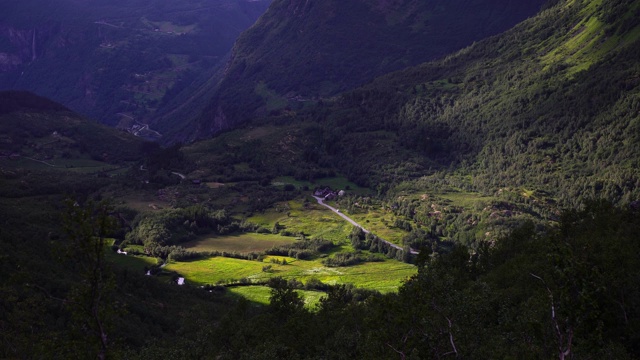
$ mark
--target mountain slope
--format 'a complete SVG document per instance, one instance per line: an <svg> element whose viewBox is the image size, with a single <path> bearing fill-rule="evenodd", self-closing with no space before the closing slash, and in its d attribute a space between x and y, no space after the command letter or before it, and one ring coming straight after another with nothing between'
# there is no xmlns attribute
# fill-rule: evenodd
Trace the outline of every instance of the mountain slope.
<svg viewBox="0 0 640 360"><path fill-rule="evenodd" d="M104 126L86 119L59 104L27 92L7 91L0 91L0 167L14 167L19 165L13 160L28 159L31 164L37 165L42 164L54 168L63 168L78 164L77 159L84 163L90 162L96 166L112 164L141 159L146 143L141 139L125 132Z"/></svg>
<svg viewBox="0 0 640 360"><path fill-rule="evenodd" d="M200 116L200 137L234 126L250 118L281 110L288 106L295 107L306 101L327 97L362 84L382 74L443 56L483 38L503 31L537 12L545 1L540 0L524 2L507 0L499 1L473 0L439 1L419 1L415 0L381 1L366 0L313 2L298 0L280 0L274 2L258 22L238 39L218 90L207 110Z"/></svg>
<svg viewBox="0 0 640 360"><path fill-rule="evenodd" d="M108 1L96 0L85 1L65 0L54 3L40 0L28 0L3 4L0 14L0 89L22 89L31 91L58 101L75 110L110 125L129 127L137 122L145 123L155 112L190 83L223 60L239 34L253 23L266 9L271 1L223 0L192 0L176 2L157 0Z"/></svg>
<svg viewBox="0 0 640 360"><path fill-rule="evenodd" d="M560 2L557 6L499 36L485 40L441 61L428 63L380 78L371 84L343 96L326 114L337 114L321 119L333 138L330 153L356 177L369 182L398 182L380 163L393 162L397 168L408 159L389 159L370 155L380 150L375 146L376 133L382 131L395 137L395 147L415 150L416 175L433 173L433 163L424 159L436 160L441 169L454 169L469 176L457 186L471 186L491 193L504 186L529 186L556 194L565 202L572 203L591 196L630 201L640 197L638 178L640 135L640 45L640 1L621 1L603 3L585 0Z"/></svg>

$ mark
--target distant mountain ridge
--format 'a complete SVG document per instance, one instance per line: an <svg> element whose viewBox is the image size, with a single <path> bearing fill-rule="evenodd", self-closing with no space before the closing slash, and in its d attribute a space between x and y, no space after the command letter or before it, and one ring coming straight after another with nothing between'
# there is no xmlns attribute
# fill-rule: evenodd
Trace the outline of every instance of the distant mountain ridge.
<svg viewBox="0 0 640 360"><path fill-rule="evenodd" d="M194 80L222 62L239 34L253 23L266 9L271 0L188 0L184 1L144 0L114 1L90 0L85 1L63 0L53 2L40 0L4 2L0 7L0 90L28 90L58 101L75 110L111 126L120 125L128 127L136 123L146 123L156 111Z"/></svg>
<svg viewBox="0 0 640 360"><path fill-rule="evenodd" d="M255 25L241 35L233 49L233 53L216 93L203 113L195 116L197 129L195 137L207 136L241 123L253 117L260 116L305 102L328 97L363 84L383 74L444 56L485 37L502 32L539 11L546 1L540 0L523 2L510 0L493 1L481 0L432 0L428 1L408 0L381 1L363 0L345 1L329 0L318 2L298 0L276 0ZM194 138L194 134L185 134L181 136Z"/></svg>

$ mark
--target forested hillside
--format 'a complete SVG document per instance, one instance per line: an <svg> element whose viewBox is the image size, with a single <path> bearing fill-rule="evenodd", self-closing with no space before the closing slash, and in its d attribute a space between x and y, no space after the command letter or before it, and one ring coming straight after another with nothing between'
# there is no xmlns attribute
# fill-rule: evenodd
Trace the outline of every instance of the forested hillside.
<svg viewBox="0 0 640 360"><path fill-rule="evenodd" d="M57 103L31 93L18 91L0 91L0 156L14 160L21 158L29 159L33 162L43 162L55 167L51 162L60 161L72 163L74 159L85 158L92 161L119 164L129 161L134 161L142 158L146 149L153 149L155 145L147 144L141 139L121 130L114 129L85 118Z"/></svg>
<svg viewBox="0 0 640 360"><path fill-rule="evenodd" d="M237 41L221 82L206 111L201 114L189 114L198 121L181 130L179 138L201 138L242 123L250 118L295 107L329 97L367 82L380 75L441 57L481 39L501 32L539 11L544 1L538 0L525 2L508 0L494 1L477 0L433 1L402 0L398 1L373 1L369 0L312 2L296 0L275 1L262 18Z"/></svg>
<svg viewBox="0 0 640 360"><path fill-rule="evenodd" d="M574 205L586 198L601 197L628 203L640 198L638 166L640 93L639 41L640 37L640 4L636 1L614 1L600 4L594 1L564 2L500 36L489 38L444 59L411 68L379 78L370 84L341 96L336 100L286 118L293 122L300 118L314 119L324 130L324 148L316 148L315 158L330 162L361 185L389 189L406 181L405 189L429 188L431 183L443 177L454 187L493 193L504 187L524 187L545 194L551 194L564 204Z"/></svg>

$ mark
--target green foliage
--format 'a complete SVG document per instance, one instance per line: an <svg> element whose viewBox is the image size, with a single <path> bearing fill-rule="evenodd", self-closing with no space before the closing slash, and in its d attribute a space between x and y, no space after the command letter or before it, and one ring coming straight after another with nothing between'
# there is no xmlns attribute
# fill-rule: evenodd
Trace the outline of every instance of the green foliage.
<svg viewBox="0 0 640 360"><path fill-rule="evenodd" d="M229 132L212 141L162 150L118 180L59 169L25 168L25 163L3 158L0 180L0 248L0 357L93 357L100 352L103 333L109 334L108 350L114 358L182 357L232 359L285 358L513 358L532 359L557 357L634 359L640 356L640 287L638 187L637 130L638 90L637 1L564 1L501 36L488 39L446 59L392 74L333 100L289 114L273 114L273 123ZM343 173L359 184L372 186L380 196L346 196L337 200L340 208L377 229L387 229L403 247L400 251L373 235L339 226L298 191L306 182L332 173ZM295 244L269 250L280 257L264 257L256 253L216 253L205 259L178 245L201 234L260 230L299 235ZM64 110L36 97L1 115L9 124L1 143L8 150L30 151L46 144L52 130L34 119L57 119ZM108 247L97 224L112 213L122 229L132 226L128 241L146 245L144 251L169 260L160 277L145 277L141 269L149 263L127 255L126 267L96 281L93 275L111 271L101 259ZM61 236L61 191L79 194L78 206L102 197L117 197L135 182L139 196L166 197L166 209L131 212L71 206L70 237ZM250 289L250 285L272 281L271 306L254 308L213 286L198 288L222 280L264 295L264 288ZM207 185L186 182L160 189L162 180L153 185L153 193L140 184L146 167L158 173L183 172ZM409 261L410 246L421 247L417 268L394 261L362 262L367 250ZM299 291L304 288L328 292L315 312L308 311ZM165 274L175 270L187 278L187 286L177 287ZM61 262L59 248L76 250L77 262ZM92 295L107 290L110 312ZM347 283L391 293L382 295L340 284ZM415 273L396 293L398 278ZM112 327L97 331L96 315ZM242 213L261 225L232 218ZM402 24L402 11L386 20ZM83 123L68 115L71 130ZM283 184L271 185L281 175L291 176ZM577 205L589 197L609 199ZM81 341L71 329L85 329ZM293 191L281 191L286 183L297 186ZM321 266L330 265L360 264L338 268ZM356 250L347 252L346 238ZM40 108L34 115L23 109ZM188 19L172 26L188 26ZM574 204L574 211L558 210ZM21 133L30 135L20 143Z"/></svg>
<svg viewBox="0 0 640 360"><path fill-rule="evenodd" d="M271 114L287 119L293 111L302 109L305 105L361 85L380 75L437 58L468 45L472 42L505 30L538 11L544 1L539 0L505 6L490 2L480 2L470 6L464 2L440 1L419 2L406 0L392 3L378 3L362 0L348 2L329 0L319 4L291 4L286 1L275 1L255 25L240 36L233 50L233 55L218 89L207 109L199 117L197 130L200 136L205 136L247 121L253 117Z"/></svg>
<svg viewBox="0 0 640 360"><path fill-rule="evenodd" d="M54 167L66 168L62 164L72 159L87 157L97 161L108 163L118 163L140 159L143 152L144 142L140 139L126 133L97 124L78 115L68 110L61 105L27 92L1 91L0 96L0 105L3 109L0 113L0 129L2 133L0 145L0 150L5 156L12 153L47 162Z"/></svg>
<svg viewBox="0 0 640 360"><path fill-rule="evenodd" d="M492 37L439 61L427 63L384 76L361 88L342 94L336 99L299 111L290 120L314 121L318 124L313 134L322 133L321 146L309 144L318 163L329 165L359 185L377 190L379 194L398 193L407 188L416 192L445 187L458 191L472 191L491 196L506 188L525 188L544 195L528 199L529 214L542 213L549 217L553 212L544 207L574 206L591 197L605 197L621 203L628 203L638 198L638 144L636 115L638 108L638 25L630 25L617 36L605 37L605 27L598 20L606 11L592 2L561 2L552 10L546 11L499 36ZM615 6L624 16L606 26L616 26L632 18L638 10L637 2L619 2ZM599 41L580 36L581 31L597 34ZM465 242L473 242L474 234L462 235ZM442 230L437 236L452 236L451 232Z"/></svg>
<svg viewBox="0 0 640 360"><path fill-rule="evenodd" d="M106 359L110 345L108 338L109 328L108 322L110 306L110 296L113 290L113 276L104 255L107 250L107 235L115 229L115 220L110 216L111 208L106 202L95 204L90 202L82 206L73 200L66 200L67 208L63 224L63 228L68 238L69 253L74 269L80 276L81 282L71 290L68 302L72 312L77 319L77 324L74 329L79 337L85 337L87 342L91 344L98 359Z"/></svg>
<svg viewBox="0 0 640 360"><path fill-rule="evenodd" d="M304 309L304 301L300 295L290 287L286 280L277 277L270 279L268 284L271 288L270 307L271 311L273 311L277 317L285 317L293 316L300 312Z"/></svg>
<svg viewBox="0 0 640 360"><path fill-rule="evenodd" d="M200 205L195 205L187 208L166 210L150 214L140 216L136 221L132 232L128 233L126 239L129 243L142 244L147 249L158 246L174 245L195 239L198 234L207 234L213 232L220 234L225 234L240 230L240 223L231 219L224 210L215 211L211 211Z"/></svg>
<svg viewBox="0 0 640 360"><path fill-rule="evenodd" d="M313 239L303 239L294 243L271 248L265 251L266 255L286 256L298 259L310 259L319 255L320 253L328 251L337 246L331 241L320 238L315 238Z"/></svg>
<svg viewBox="0 0 640 360"><path fill-rule="evenodd" d="M228 344L216 353L223 357L258 357L265 354L264 342L274 349L287 349L285 357L305 358L330 357L397 359L399 355L434 358L449 356L480 358L519 358L532 359L558 357L598 357L635 358L638 354L637 342L640 293L636 279L640 268L637 255L638 210L617 208L608 203L587 203L585 210L565 212L558 227L549 228L545 234L537 235L532 225L526 225L498 242L472 254L466 247L457 246L448 254L423 260L418 273L403 286L398 294L362 296L346 286L331 287L315 313L304 312L299 298L284 279L273 280L271 311L248 319L236 316L234 327L223 327L212 339ZM229 340L242 336L243 342L234 344ZM280 331L269 331L275 323Z"/></svg>
<svg viewBox="0 0 640 360"><path fill-rule="evenodd" d="M328 267L340 267L356 265L365 262L370 262L385 261L379 257L372 254L365 255L360 252L340 252L333 254L333 256L322 261L323 264Z"/></svg>

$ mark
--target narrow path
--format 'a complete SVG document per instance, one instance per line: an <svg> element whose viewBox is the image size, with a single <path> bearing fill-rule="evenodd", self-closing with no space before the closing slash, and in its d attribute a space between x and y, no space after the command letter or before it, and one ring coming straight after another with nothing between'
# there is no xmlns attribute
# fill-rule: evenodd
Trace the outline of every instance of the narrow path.
<svg viewBox="0 0 640 360"><path fill-rule="evenodd" d="M43 161L28 157L24 156L20 156L26 159L41 163L47 165L51 167L56 167L58 166L49 163L45 161Z"/></svg>
<svg viewBox="0 0 640 360"><path fill-rule="evenodd" d="M170 173L178 176L183 180L186 179L186 176L178 172L172 172Z"/></svg>
<svg viewBox="0 0 640 360"><path fill-rule="evenodd" d="M322 205L322 206L326 207L350 223L355 226L361 229L366 233L370 233L370 231L366 229L362 226L349 217L344 214L337 209L323 202L323 198L314 195L313 197L317 200L318 204ZM400 246L378 237L382 241L386 243L390 246L394 248L400 250L404 249ZM419 252L411 248L410 252L415 255L419 254Z"/></svg>

